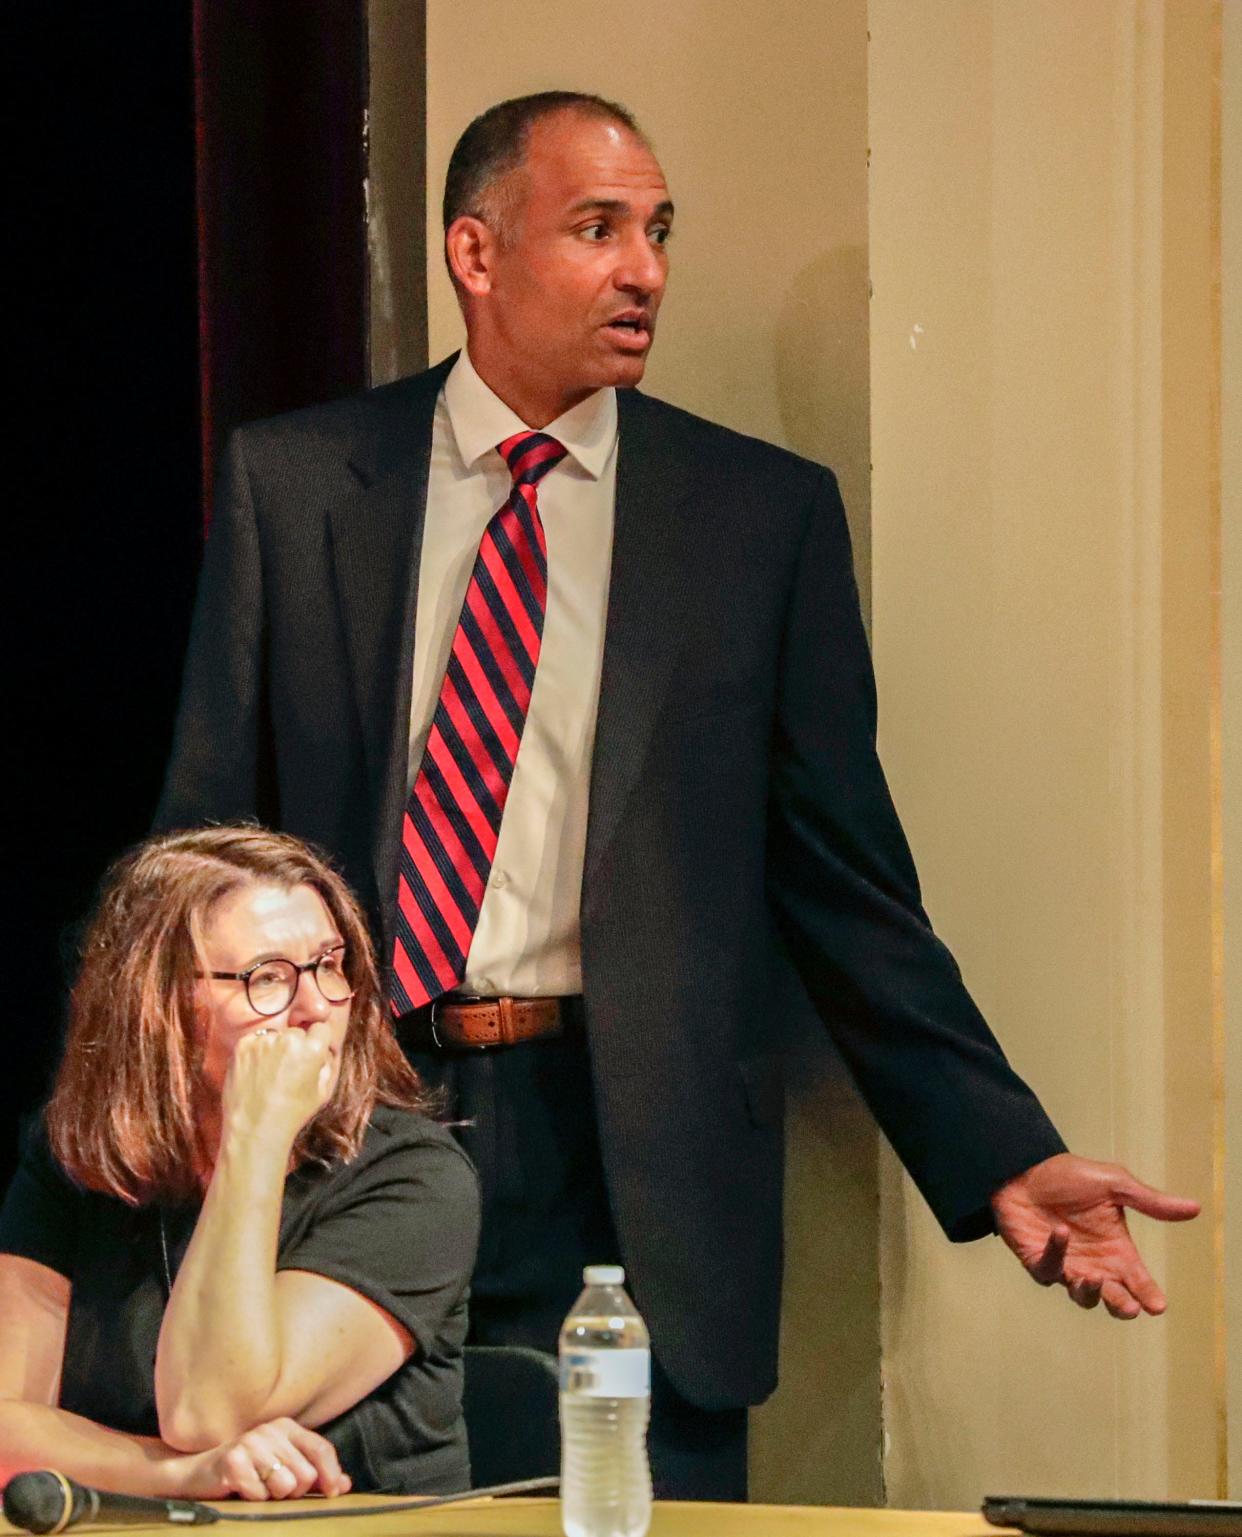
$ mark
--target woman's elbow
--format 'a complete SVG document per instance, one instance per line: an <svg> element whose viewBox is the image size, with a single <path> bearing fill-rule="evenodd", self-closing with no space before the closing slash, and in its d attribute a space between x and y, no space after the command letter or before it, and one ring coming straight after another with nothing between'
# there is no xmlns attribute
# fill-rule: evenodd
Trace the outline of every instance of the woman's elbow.
<svg viewBox="0 0 1242 1537"><path fill-rule="evenodd" d="M245 1400L238 1396L224 1396L200 1387L196 1389L157 1394L157 1413L160 1439L178 1452L191 1453L205 1451L235 1440L257 1426L283 1416L300 1418L296 1411L305 1406L283 1402L279 1391Z"/></svg>
<svg viewBox="0 0 1242 1537"><path fill-rule="evenodd" d="M175 1405L168 1409L161 1407L158 1414L158 1428L160 1440L177 1452L190 1453L206 1451L234 1437L222 1423L213 1423L210 1417L198 1414L191 1405Z"/></svg>
<svg viewBox="0 0 1242 1537"><path fill-rule="evenodd" d="M201 1393L187 1392L169 1395L157 1395L157 1413L160 1439L177 1452L191 1453L209 1450L237 1438L265 1418L259 1411L248 1415L242 1406L221 1402L212 1402L209 1396Z"/></svg>
<svg viewBox="0 0 1242 1537"><path fill-rule="evenodd" d="M187 1453L208 1450L238 1437L272 1416L268 1411L275 1385L248 1380L241 1371L183 1371L157 1359L154 1386L155 1405L160 1439L177 1451Z"/></svg>

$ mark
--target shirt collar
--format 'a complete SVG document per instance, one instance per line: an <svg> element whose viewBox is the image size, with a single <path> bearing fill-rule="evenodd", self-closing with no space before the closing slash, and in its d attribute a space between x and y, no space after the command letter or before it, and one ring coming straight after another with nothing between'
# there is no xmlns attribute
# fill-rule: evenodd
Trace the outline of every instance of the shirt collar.
<svg viewBox="0 0 1242 1537"><path fill-rule="evenodd" d="M453 435L463 463L469 467L506 438L531 429L480 379L464 347L444 384L444 398ZM599 389L541 430L559 441L585 472L598 480L606 467L617 437L616 391L612 388Z"/></svg>

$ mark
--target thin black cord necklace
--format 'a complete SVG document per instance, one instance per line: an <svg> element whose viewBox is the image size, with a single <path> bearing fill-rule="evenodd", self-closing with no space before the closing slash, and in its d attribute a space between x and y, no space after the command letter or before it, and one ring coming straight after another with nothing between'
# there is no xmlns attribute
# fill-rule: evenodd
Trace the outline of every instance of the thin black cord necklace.
<svg viewBox="0 0 1242 1537"><path fill-rule="evenodd" d="M170 1297L173 1286L164 1218L162 1209L157 1208L157 1217L167 1295Z"/></svg>

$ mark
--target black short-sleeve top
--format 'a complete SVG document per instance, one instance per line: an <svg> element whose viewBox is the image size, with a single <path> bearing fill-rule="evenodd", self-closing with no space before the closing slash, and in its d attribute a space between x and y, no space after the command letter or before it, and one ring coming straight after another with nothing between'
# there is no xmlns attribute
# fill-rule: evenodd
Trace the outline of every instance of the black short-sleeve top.
<svg viewBox="0 0 1242 1537"><path fill-rule="evenodd" d="M325 1168L309 1165L292 1172L285 1183L276 1268L306 1270L345 1284L377 1304L409 1331L417 1347L402 1367L356 1406L317 1429L334 1443L356 1491L453 1492L469 1486L469 1463L461 1404L467 1289L478 1239L479 1199L475 1170L448 1131L420 1114L377 1105L356 1158ZM117 1430L158 1436L154 1383L155 1346L168 1296L199 1216L199 1206L133 1206L73 1184L53 1159L40 1124L26 1139L21 1163L0 1211L0 1251L23 1256L67 1276L72 1288L59 1406Z"/></svg>

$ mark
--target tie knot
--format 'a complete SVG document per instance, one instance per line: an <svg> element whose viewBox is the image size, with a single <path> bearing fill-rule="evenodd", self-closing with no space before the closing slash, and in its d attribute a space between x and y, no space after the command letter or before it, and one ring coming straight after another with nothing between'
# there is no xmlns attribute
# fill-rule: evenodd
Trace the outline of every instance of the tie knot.
<svg viewBox="0 0 1242 1537"><path fill-rule="evenodd" d="M534 431L516 434L500 443L497 448L509 469L515 485L536 485L558 463L565 457L567 451L561 443L549 435Z"/></svg>

